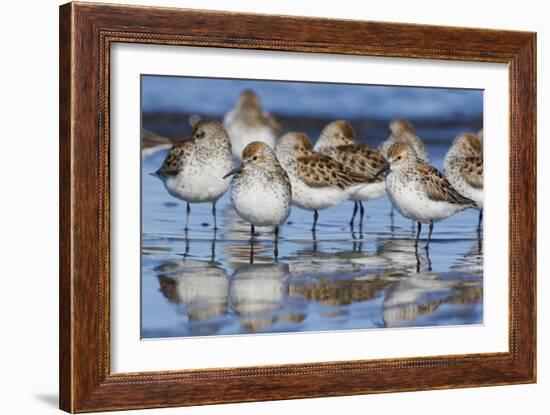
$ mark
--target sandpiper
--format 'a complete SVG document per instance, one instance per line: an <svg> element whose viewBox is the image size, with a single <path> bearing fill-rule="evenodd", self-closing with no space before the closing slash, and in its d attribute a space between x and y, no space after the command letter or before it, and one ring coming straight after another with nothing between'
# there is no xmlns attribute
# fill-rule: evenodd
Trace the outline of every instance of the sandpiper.
<svg viewBox="0 0 550 415"><path fill-rule="evenodd" d="M251 237L253 241L255 226L275 226L275 254L277 258L277 247L279 226L287 219L290 213L292 194L291 184L288 175L279 163L273 150L265 143L258 141L254 141L245 147L242 156L242 165L226 174L224 178L235 175L232 181L231 199L234 207L239 216L251 224Z"/></svg>
<svg viewBox="0 0 550 415"><path fill-rule="evenodd" d="M315 231L318 218L318 210L330 207L346 201L362 187L366 185L369 180L366 176L347 170L343 164L324 154L313 152L311 142L305 134L297 132L292 132L286 134L278 140L276 148L277 158L289 175L292 186L292 203L303 209L315 211L312 231Z"/></svg>
<svg viewBox="0 0 550 415"><path fill-rule="evenodd" d="M437 169L421 160L417 155L413 147L404 143L395 143L388 150L387 163L384 168L379 174L386 172L386 190L391 203L399 213L405 217L419 222L415 243L417 247L422 223L429 223L429 233L426 245L428 249L434 222L447 218L465 209L478 207L474 201L459 194Z"/></svg>
<svg viewBox="0 0 550 415"><path fill-rule="evenodd" d="M399 142L403 142L412 146L416 153L418 158L426 163L430 163L429 158L423 143L416 133L414 127L409 121L401 119L394 119L389 125L389 127L391 134L386 140L379 145L379 149L385 157L387 157L388 151L392 144Z"/></svg>
<svg viewBox="0 0 550 415"><path fill-rule="evenodd" d="M356 142L354 130L349 122L342 120L338 120L330 123L322 130L319 138L315 145L314 150L329 156L343 164L347 170L374 180L362 187L349 198L354 201L354 211L349 225L353 227L355 217L360 206L360 222L362 225L364 213L363 201L366 201L382 197L385 193L384 177L379 176L375 178L376 173L385 166L385 159L381 152L367 144Z"/></svg>
<svg viewBox="0 0 550 415"><path fill-rule="evenodd" d="M262 110L260 100L256 94L250 90L245 90L239 97L233 108L225 115L223 123L230 137L231 141L233 154L236 159L240 160L245 146L253 141L262 141L274 149L277 139L281 133L281 127L274 117Z"/></svg>
<svg viewBox="0 0 550 415"><path fill-rule="evenodd" d="M483 160L482 145L477 135L466 133L458 136L447 153L444 160L444 171L448 180L457 191L463 196L476 202L477 206L480 211L479 216L478 227L481 227L483 207Z"/></svg>
<svg viewBox="0 0 550 415"><path fill-rule="evenodd" d="M214 225L214 229L217 229L216 214L216 202L229 188L230 180L223 178L233 167L233 161L229 137L219 121L204 119L197 122L194 126L191 140L185 140L173 146L160 168L153 174L162 180L167 190L171 195L187 202L185 227L186 231L189 225L190 203L200 203L211 202Z"/></svg>

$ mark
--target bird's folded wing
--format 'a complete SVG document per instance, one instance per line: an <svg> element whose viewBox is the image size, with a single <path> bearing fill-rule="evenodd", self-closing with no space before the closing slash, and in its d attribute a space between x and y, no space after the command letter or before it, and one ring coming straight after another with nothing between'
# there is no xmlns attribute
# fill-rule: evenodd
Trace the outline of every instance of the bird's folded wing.
<svg viewBox="0 0 550 415"><path fill-rule="evenodd" d="M297 172L300 179L309 186L318 188L327 187L337 187L344 189L355 184L367 183L368 177L360 175L346 169L343 164L324 154L316 153L307 156L301 157L297 159Z"/></svg>
<svg viewBox="0 0 550 415"><path fill-rule="evenodd" d="M170 150L167 156L159 170L157 172L158 175L163 176L173 176L177 175L183 166L183 162L186 153L188 153L192 146L192 142L189 140L185 140L181 142L174 145Z"/></svg>
<svg viewBox="0 0 550 415"><path fill-rule="evenodd" d="M352 172L372 179L384 166L386 161L381 152L374 148L366 144L350 144L336 147L334 152L329 155L338 161L343 164L346 169ZM383 181L384 177L380 175L374 181Z"/></svg>
<svg viewBox="0 0 550 415"><path fill-rule="evenodd" d="M460 195L452 186L448 181L437 169L430 165L421 162L417 167L420 174L421 180L425 186L428 198L433 201L439 201L462 205L470 205L475 206L475 203L471 200Z"/></svg>
<svg viewBox="0 0 550 415"><path fill-rule="evenodd" d="M471 186L477 189L483 189L483 159L480 157L471 157L467 158L460 172L465 181Z"/></svg>

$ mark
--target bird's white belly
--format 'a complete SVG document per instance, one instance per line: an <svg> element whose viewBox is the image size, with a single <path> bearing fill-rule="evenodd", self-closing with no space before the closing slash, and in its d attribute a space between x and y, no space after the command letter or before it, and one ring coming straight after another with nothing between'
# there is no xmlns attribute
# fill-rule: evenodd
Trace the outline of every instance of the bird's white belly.
<svg viewBox="0 0 550 415"><path fill-rule="evenodd" d="M247 182L246 186L238 186L234 187L231 195L233 205L239 216L257 226L277 226L284 222L288 217L290 213L290 200L289 196L282 187L274 186L263 186L259 183L255 183Z"/></svg>
<svg viewBox="0 0 550 415"><path fill-rule="evenodd" d="M170 194L186 201L194 203L211 202L216 201L226 192L230 185L231 178L222 179L232 168L232 163L227 160L218 161L210 163L208 168L203 167L199 168L192 165L186 167L175 176L165 179L165 185Z"/></svg>
<svg viewBox="0 0 550 415"><path fill-rule="evenodd" d="M361 187L355 192L351 195L350 199L352 200L365 201L379 198L385 195L386 191L384 181L379 181L381 182L372 183Z"/></svg>
<svg viewBox="0 0 550 415"><path fill-rule="evenodd" d="M303 209L310 210L318 210L327 208L343 202L347 200L348 196L347 192L339 188L315 188L307 186L301 181L297 179L293 180L291 177L292 191L292 203Z"/></svg>
<svg viewBox="0 0 550 415"><path fill-rule="evenodd" d="M405 217L423 223L428 223L431 221L438 221L449 217L466 208L463 206L441 201L436 201L430 200L425 192L412 181L405 183L391 180L391 174L386 180L386 188L388 197L392 204L399 213Z"/></svg>

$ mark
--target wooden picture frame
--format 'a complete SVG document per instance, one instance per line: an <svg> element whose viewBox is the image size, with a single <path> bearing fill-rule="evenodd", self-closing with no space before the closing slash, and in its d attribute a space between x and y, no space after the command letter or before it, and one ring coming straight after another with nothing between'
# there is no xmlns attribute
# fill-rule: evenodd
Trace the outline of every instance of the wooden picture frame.
<svg viewBox="0 0 550 415"><path fill-rule="evenodd" d="M70 3L60 7L60 408L69 412L83 412L328 396L526 383L535 382L536 376L536 137L536 33L282 16L98 4ZM294 364L277 366L136 373L110 373L110 293L109 92L110 46L117 42L268 50L507 63L509 67L510 142L509 331L509 352L394 359Z"/></svg>

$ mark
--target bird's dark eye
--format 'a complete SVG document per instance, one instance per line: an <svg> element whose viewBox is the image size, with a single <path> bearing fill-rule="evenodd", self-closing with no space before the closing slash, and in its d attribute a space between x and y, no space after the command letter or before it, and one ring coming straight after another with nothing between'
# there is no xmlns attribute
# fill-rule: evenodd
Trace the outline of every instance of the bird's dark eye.
<svg viewBox="0 0 550 415"><path fill-rule="evenodd" d="M257 160L257 156L254 156L253 159L255 162Z"/></svg>
<svg viewBox="0 0 550 415"><path fill-rule="evenodd" d="M401 160L401 156L399 156L398 155L397 160Z"/></svg>

